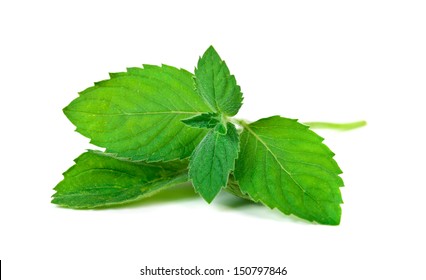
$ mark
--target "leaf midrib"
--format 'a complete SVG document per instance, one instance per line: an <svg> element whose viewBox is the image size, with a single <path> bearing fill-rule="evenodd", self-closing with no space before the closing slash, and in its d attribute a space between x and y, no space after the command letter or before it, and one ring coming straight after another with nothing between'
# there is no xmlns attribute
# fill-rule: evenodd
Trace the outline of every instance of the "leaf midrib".
<svg viewBox="0 0 426 280"><path fill-rule="evenodd" d="M68 110L71 112L81 113L94 115L105 116L131 116L146 115L175 114L189 114L196 115L201 114L204 112L184 111L168 111L148 112L136 112L130 113L126 112L122 113L118 113L108 114L104 113L90 112L78 110Z"/></svg>

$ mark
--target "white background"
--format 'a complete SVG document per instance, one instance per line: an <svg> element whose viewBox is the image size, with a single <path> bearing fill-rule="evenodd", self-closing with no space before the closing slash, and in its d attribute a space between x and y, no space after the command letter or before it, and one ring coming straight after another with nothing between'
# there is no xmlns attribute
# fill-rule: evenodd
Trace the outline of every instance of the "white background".
<svg viewBox="0 0 426 280"><path fill-rule="evenodd" d="M0 5L0 135L0 191L0 257L4 279L147 279L137 274L143 266L189 267L195 266L231 269L235 266L287 266L288 274L284 279L425 279L425 166L426 14L424 1L182 1L2 1ZM226 62L242 88L245 99L239 117L252 120L277 114L306 121L332 121L341 122L365 119L370 123L366 128L349 132L318 131L336 154L346 186L342 191L344 200L342 222L338 227L315 225L265 208L245 205L224 193L209 206L187 188L179 190L177 199L170 191L129 207L98 211L78 211L60 208L49 203L53 188L62 178L61 173L73 164L73 159L90 147L87 139L77 133L61 111L81 91L96 81L108 78L108 72L125 71L124 67L164 63L193 71L199 55L212 43ZM229 275L224 277L213 277L201 279L282 279L278 276L243 278ZM197 278L158 277L152 279L193 279Z"/></svg>

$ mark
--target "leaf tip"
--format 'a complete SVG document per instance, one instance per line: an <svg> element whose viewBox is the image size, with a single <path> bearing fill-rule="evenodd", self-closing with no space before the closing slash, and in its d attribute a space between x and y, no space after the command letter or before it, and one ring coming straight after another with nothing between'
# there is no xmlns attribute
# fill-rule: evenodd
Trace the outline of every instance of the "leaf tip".
<svg viewBox="0 0 426 280"><path fill-rule="evenodd" d="M70 102L70 104L63 108L62 111L65 116L69 119L70 119L72 110L71 107L72 102L71 104Z"/></svg>
<svg viewBox="0 0 426 280"><path fill-rule="evenodd" d="M216 52L216 51L213 45L210 45L207 49L207 51L212 52Z"/></svg>
<svg viewBox="0 0 426 280"><path fill-rule="evenodd" d="M205 201L209 204L211 204L220 191L220 189L217 193L213 193L201 192L198 190L196 190L200 195L203 199Z"/></svg>
<svg viewBox="0 0 426 280"><path fill-rule="evenodd" d="M221 60L219 55L215 48L214 49L213 45L210 45L207 49L202 56L201 58L200 56L200 60L206 59L208 57L217 57L215 58Z"/></svg>
<svg viewBox="0 0 426 280"><path fill-rule="evenodd" d="M330 223L326 223L324 224L332 226L336 226L340 225L341 220L340 215L337 219L333 219L328 222Z"/></svg>

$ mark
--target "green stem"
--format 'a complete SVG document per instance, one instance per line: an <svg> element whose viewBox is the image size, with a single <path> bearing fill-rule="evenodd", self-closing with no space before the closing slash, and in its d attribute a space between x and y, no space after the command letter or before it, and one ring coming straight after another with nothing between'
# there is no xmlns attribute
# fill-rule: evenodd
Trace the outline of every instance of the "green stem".
<svg viewBox="0 0 426 280"><path fill-rule="evenodd" d="M358 122L344 123L339 123L319 122L305 122L304 124L308 125L310 128L315 129L330 129L346 131L362 127L368 124L367 123L366 121L356 121Z"/></svg>
<svg viewBox="0 0 426 280"><path fill-rule="evenodd" d="M244 128L245 129L248 125L250 122L247 121L242 119L231 118L230 120L229 118L229 121Z"/></svg>
<svg viewBox="0 0 426 280"><path fill-rule="evenodd" d="M331 129L345 131L359 128L367 125L367 121L357 121L355 122L345 123L341 123L319 122L305 122L304 124L308 125L310 128L315 129ZM230 118L226 120L245 128L250 123L246 121L241 119Z"/></svg>

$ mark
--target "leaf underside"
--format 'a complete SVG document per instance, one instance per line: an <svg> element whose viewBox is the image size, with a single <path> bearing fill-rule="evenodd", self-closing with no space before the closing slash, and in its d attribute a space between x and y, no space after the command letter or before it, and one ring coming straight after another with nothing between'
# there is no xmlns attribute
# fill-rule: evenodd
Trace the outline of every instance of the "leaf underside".
<svg viewBox="0 0 426 280"><path fill-rule="evenodd" d="M71 208L93 208L102 207L126 203L148 197L166 188L188 181L187 174L187 161L173 161L165 163L157 163L135 162L127 160L121 160L107 154L95 151L89 151L79 156L75 161L75 165L64 173L64 179L54 188L56 192L53 196L52 203Z"/></svg>
<svg viewBox="0 0 426 280"><path fill-rule="evenodd" d="M206 201L210 203L223 187L227 185L229 174L234 168L239 149L239 142L237 130L233 124L229 123L228 122L226 134L222 134L211 129L209 132L194 151L190 159L189 172L189 176L196 190Z"/></svg>
<svg viewBox="0 0 426 280"><path fill-rule="evenodd" d="M80 93L80 96L73 101L64 109L64 113L76 127L77 131L91 139L91 143L106 148L106 152L134 160L159 161L167 161L189 157L196 146L205 135L205 131L186 126L181 120L186 119L210 110L201 97L195 92L193 82L193 75L189 72L165 65L160 66L144 65L144 68L129 68L127 72L111 74L111 79L100 82Z"/></svg>
<svg viewBox="0 0 426 280"><path fill-rule="evenodd" d="M342 173L334 159L334 155L327 146L322 143L323 139L307 127L294 120L276 116L263 119L244 126L244 130L241 135L241 148L239 157L236 162L234 175L240 186L242 192L247 194L255 201L259 201L271 208L277 208L285 214L293 214L307 220L325 224L336 225L340 223L341 210L340 205L342 201L339 188L343 185L343 181L338 175Z"/></svg>

